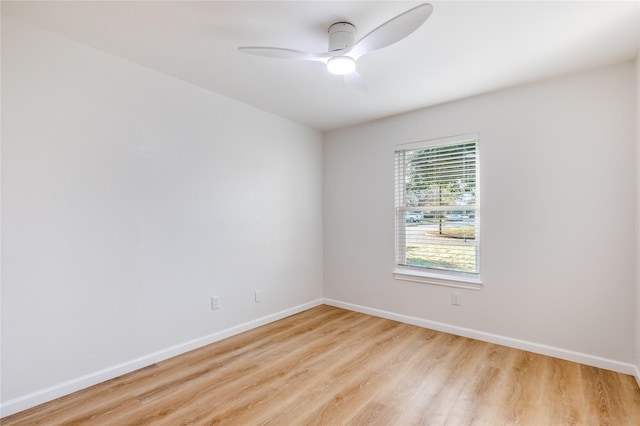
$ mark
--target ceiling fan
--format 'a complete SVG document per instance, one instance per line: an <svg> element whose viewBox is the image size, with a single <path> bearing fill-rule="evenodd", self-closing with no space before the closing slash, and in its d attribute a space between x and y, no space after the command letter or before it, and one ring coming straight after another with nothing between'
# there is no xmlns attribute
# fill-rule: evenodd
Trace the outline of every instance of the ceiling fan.
<svg viewBox="0 0 640 426"><path fill-rule="evenodd" d="M239 51L249 54L274 58L312 61L316 61L325 63L329 72L344 76L344 81L347 87L359 94L368 94L368 88L363 78L356 70L356 62L360 56L388 46L402 40L420 27L432 13L433 9L432 5L428 3L423 3L398 15L379 26L354 43L356 29L354 25L348 22L336 22L329 27L329 51L322 53L312 53L285 48L252 46L238 47Z"/></svg>

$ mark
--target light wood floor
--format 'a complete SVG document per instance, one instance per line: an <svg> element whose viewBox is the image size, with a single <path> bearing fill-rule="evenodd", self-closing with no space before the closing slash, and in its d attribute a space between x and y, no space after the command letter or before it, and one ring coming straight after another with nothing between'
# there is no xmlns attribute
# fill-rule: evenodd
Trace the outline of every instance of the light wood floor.
<svg viewBox="0 0 640 426"><path fill-rule="evenodd" d="M131 373L4 419L2 425L76 425L179 424L290 425L421 425L501 425L508 424L531 425L640 425L640 390L632 377L600 369L327 306L321 306Z"/></svg>

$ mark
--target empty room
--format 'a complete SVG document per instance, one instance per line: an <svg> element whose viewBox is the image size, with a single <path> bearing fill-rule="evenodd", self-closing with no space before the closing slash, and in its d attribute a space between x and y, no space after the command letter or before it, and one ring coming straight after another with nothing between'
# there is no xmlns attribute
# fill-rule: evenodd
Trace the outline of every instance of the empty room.
<svg viewBox="0 0 640 426"><path fill-rule="evenodd" d="M7 425L229 424L234 425L640 425L640 6L639 1L281 1L2 1L1 13L0 424Z"/></svg>

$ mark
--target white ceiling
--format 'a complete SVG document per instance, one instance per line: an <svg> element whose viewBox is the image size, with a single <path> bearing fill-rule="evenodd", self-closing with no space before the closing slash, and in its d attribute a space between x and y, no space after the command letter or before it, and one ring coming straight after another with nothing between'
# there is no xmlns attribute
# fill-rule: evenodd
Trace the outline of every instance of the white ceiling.
<svg viewBox="0 0 640 426"><path fill-rule="evenodd" d="M468 2L434 1L434 13L421 28L407 38L393 45L360 58L357 68L369 84L369 96L356 95L345 87L341 77L329 74L322 63L289 61L247 55L237 51L238 46L251 45L277 46L312 52L327 51L327 28L336 21L349 21L357 27L356 40L387 20L420 3L415 1L283 2L258 1L138 2L12 2L2 1L2 15L9 15L126 59L320 130L330 130L478 94L631 59L638 54L640 23L639 2L563 2L555 1L533 2Z"/></svg>

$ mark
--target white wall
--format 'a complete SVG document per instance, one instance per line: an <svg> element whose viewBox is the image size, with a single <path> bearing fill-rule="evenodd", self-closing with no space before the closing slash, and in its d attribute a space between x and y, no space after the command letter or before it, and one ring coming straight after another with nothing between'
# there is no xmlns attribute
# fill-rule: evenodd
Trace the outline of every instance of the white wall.
<svg viewBox="0 0 640 426"><path fill-rule="evenodd" d="M635 346L635 119L636 100L634 63L630 62L591 72L463 100L325 134L324 153L324 209L325 297L343 304L412 317L482 337L497 336L505 341L564 355L579 355L579 359L633 370ZM462 290L462 305L456 308L450 304L451 288L394 280L394 145L467 133L480 133L481 233L481 271L484 287L481 291Z"/></svg>
<svg viewBox="0 0 640 426"><path fill-rule="evenodd" d="M88 384L87 375L103 379L107 375L186 348L179 345L240 325L320 302L322 291L322 135L316 131L16 21L2 17L2 395L6 415L13 410L72 388L66 381ZM209 299L219 295L221 308L211 312ZM264 300L257 305L253 299L254 290L262 290Z"/></svg>

